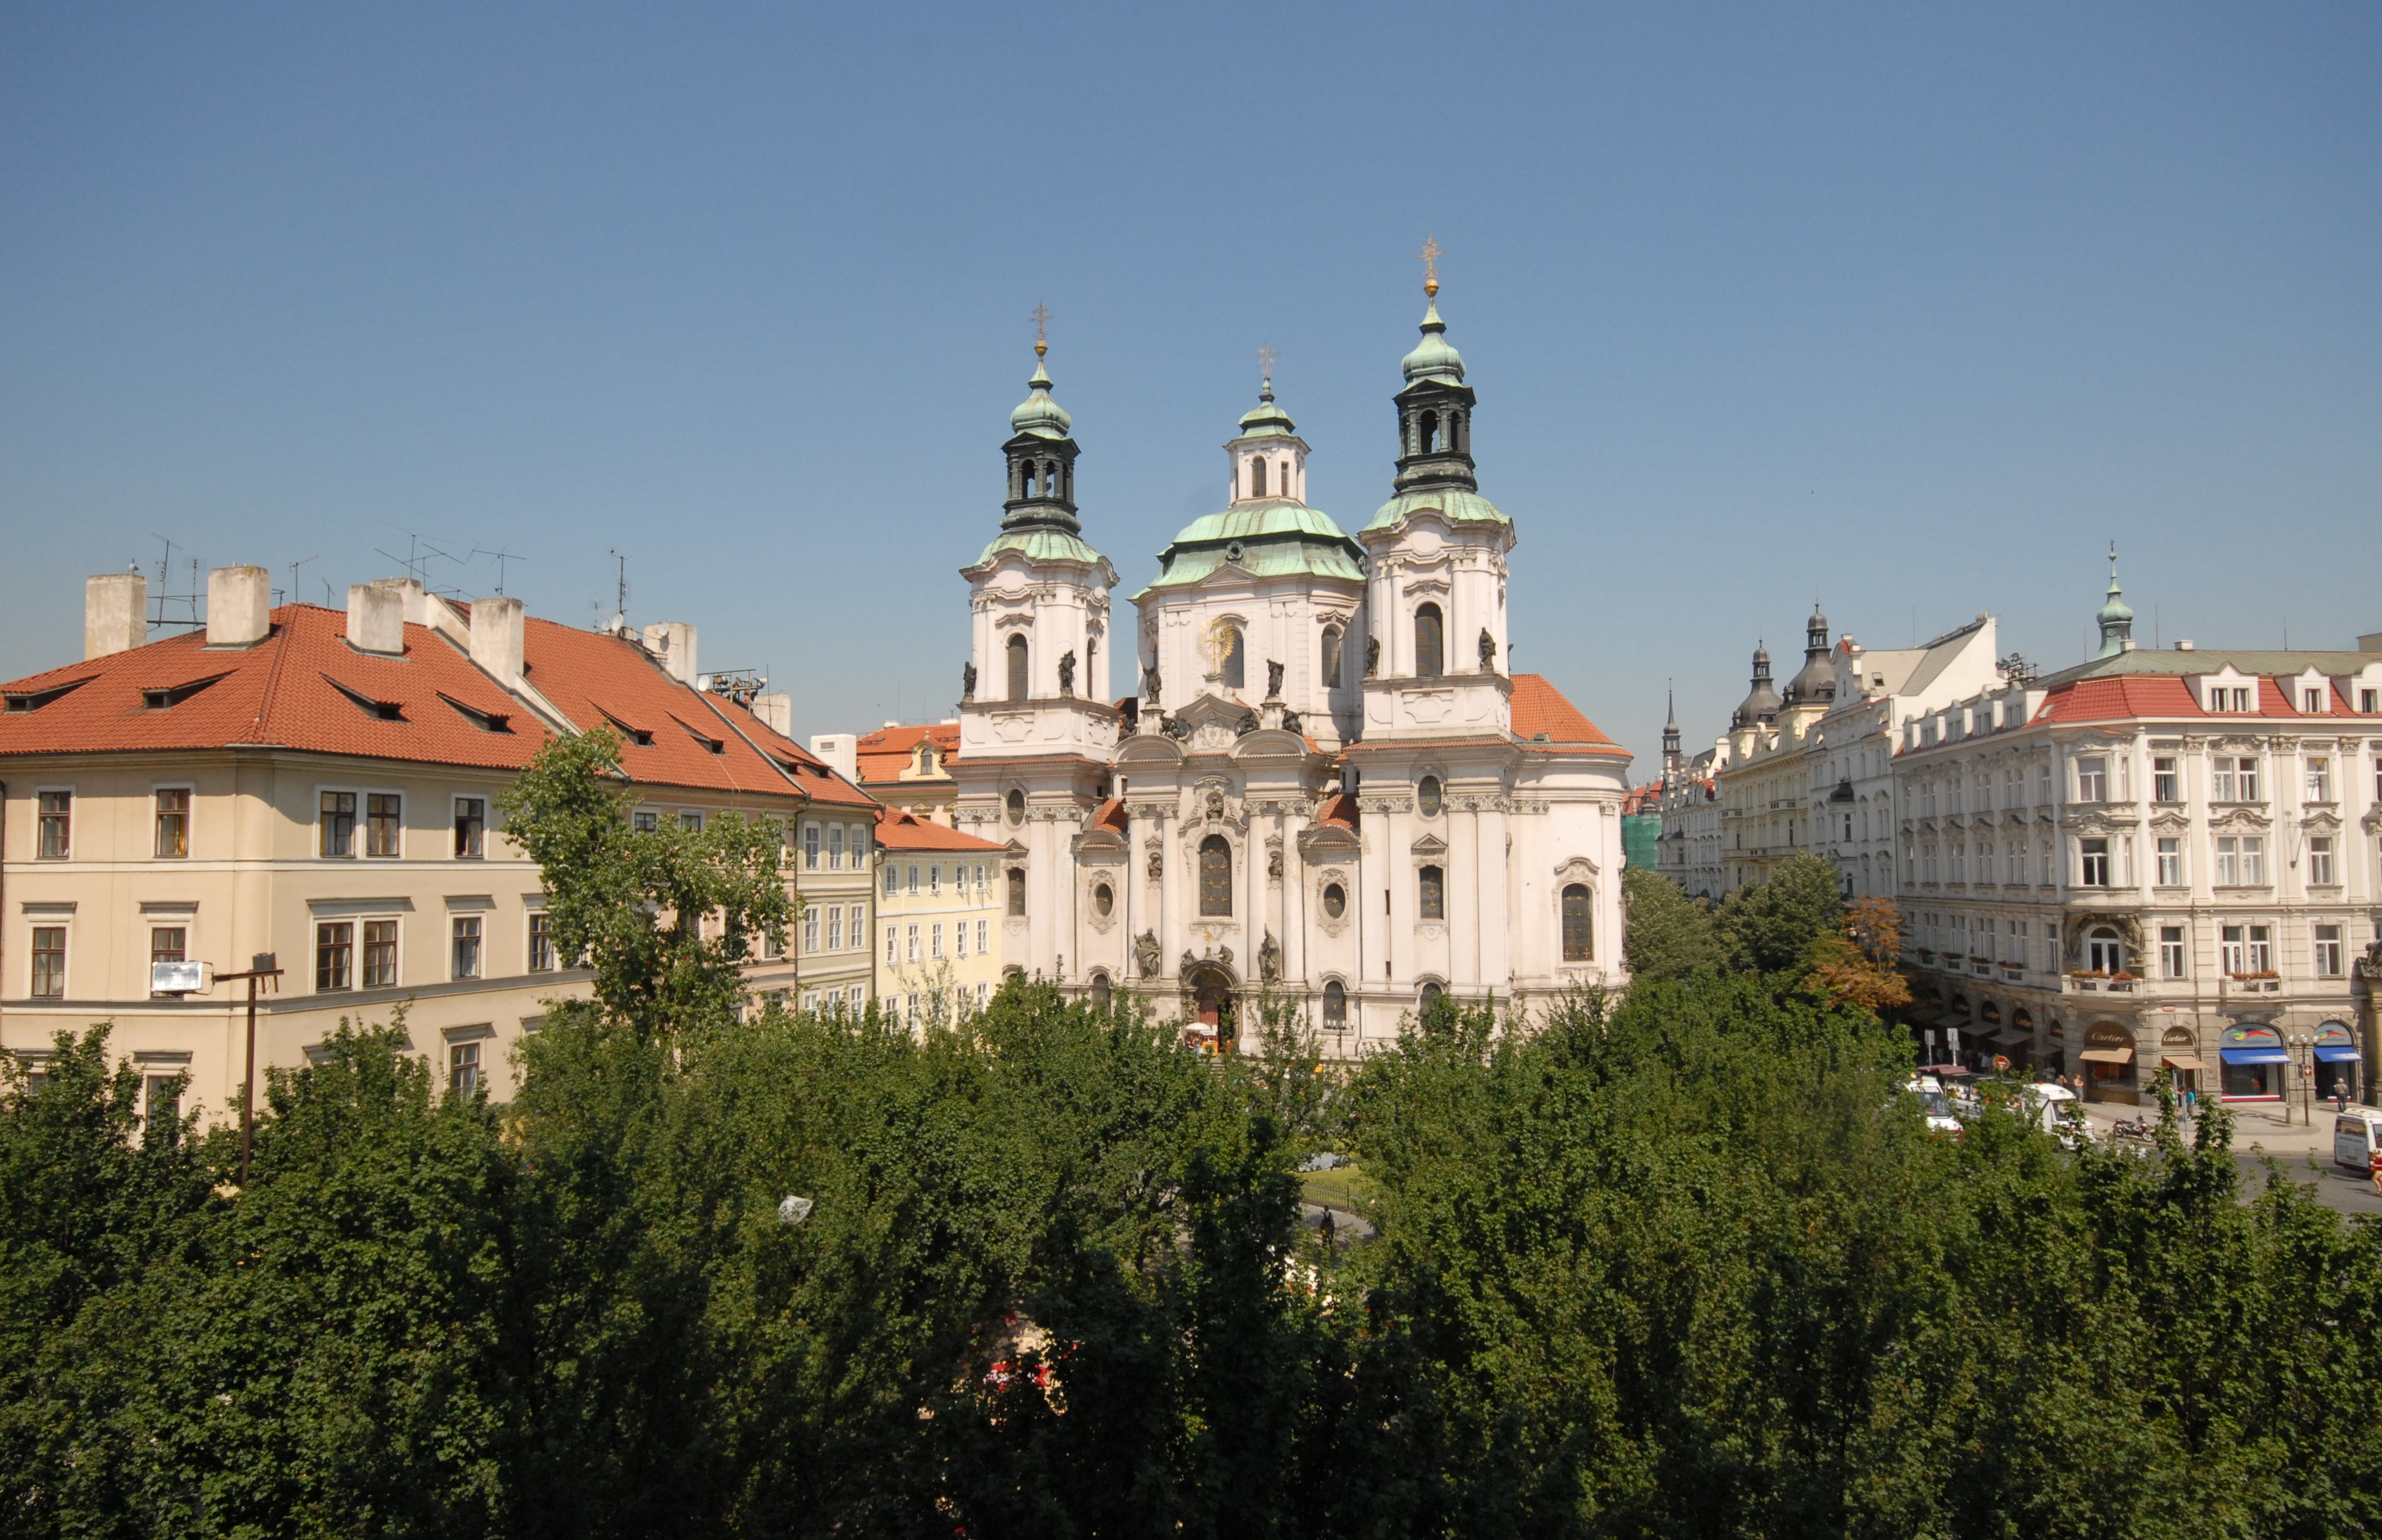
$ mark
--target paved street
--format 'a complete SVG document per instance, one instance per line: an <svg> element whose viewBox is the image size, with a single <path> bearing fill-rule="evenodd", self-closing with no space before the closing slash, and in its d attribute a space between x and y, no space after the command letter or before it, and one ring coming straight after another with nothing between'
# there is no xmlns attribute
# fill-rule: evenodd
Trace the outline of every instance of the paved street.
<svg viewBox="0 0 2382 1540"><path fill-rule="evenodd" d="M2382 1200L2374 1195L2369 1178L2331 1164L2333 1114L2319 1107L2312 1128L2302 1121L2301 1109L2294 1106L2287 1123L2279 1113L2265 1110L2235 1109L2234 1150L2244 1200L2263 1192L2267 1179L2265 1162L2270 1157L2290 1179L2315 1186L2318 1201L2339 1213L2382 1216ZM2106 1138L2110 1125L2118 1118L2133 1115L2135 1108L2094 1106L2086 1109L2096 1137Z"/></svg>

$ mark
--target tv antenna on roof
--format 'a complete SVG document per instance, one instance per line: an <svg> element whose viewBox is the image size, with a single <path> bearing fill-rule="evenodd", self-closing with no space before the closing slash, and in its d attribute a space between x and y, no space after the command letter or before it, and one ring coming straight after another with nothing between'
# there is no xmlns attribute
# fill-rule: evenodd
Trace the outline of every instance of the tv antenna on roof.
<svg viewBox="0 0 2382 1540"><path fill-rule="evenodd" d="M501 597L505 593L505 563L511 560L526 560L526 558L505 550L490 550L474 546L472 556L486 556L496 561L498 567L498 573L496 593Z"/></svg>
<svg viewBox="0 0 2382 1540"><path fill-rule="evenodd" d="M617 563L617 581L616 611L614 617L614 629L624 631L626 627L626 610L629 595L629 586L626 575L626 557L615 548L607 548Z"/></svg>
<svg viewBox="0 0 2382 1540"><path fill-rule="evenodd" d="M411 578L427 591L433 589L426 576L427 564L434 559L445 559L461 566L462 560L429 543L424 537L386 520L374 519L387 527L409 536L409 555L401 559L390 552L374 547L375 553L401 566Z"/></svg>
<svg viewBox="0 0 2382 1540"><path fill-rule="evenodd" d="M320 559L320 554L292 562L292 581L289 592L291 603L302 602L300 586L300 574L303 565Z"/></svg>
<svg viewBox="0 0 2382 1540"><path fill-rule="evenodd" d="M203 591L199 587L199 562L194 556L190 560L190 586L184 593L170 593L170 577L174 543L166 537L153 533L153 537L161 541L165 550L157 568L159 593L151 600L155 612L146 618L151 626L173 626L198 629L205 624L200 613L200 605ZM167 618L166 608L169 604L185 605L185 617Z"/></svg>

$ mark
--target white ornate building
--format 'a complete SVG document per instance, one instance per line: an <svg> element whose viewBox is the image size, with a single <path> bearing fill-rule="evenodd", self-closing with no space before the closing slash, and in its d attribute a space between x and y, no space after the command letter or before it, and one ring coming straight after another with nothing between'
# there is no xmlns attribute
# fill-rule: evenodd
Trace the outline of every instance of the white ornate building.
<svg viewBox="0 0 2382 1540"><path fill-rule="evenodd" d="M1134 604L1138 690L1112 704L1102 697L1115 569L1080 536L1070 422L1038 365L1006 446L1010 487L1000 535L967 568L975 619L955 771L959 825L1003 844L1004 965L1045 975L1096 999L1132 986L1194 1028L1233 1036L1238 1002L1263 987L1302 1003L1334 1051L1358 1053L1433 993L1527 1003L1579 984L1620 981L1620 809L1628 758L1541 677L1504 672L1511 520L1479 493L1471 450L1474 397L1433 302L1405 365L1393 497L1354 538L1305 500L1307 447L1267 385L1230 442L1228 506L1178 532Z"/></svg>

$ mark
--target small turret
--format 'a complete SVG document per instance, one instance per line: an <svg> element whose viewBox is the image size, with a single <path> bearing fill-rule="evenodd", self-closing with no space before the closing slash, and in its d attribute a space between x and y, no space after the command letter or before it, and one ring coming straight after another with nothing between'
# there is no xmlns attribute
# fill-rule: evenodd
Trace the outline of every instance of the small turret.
<svg viewBox="0 0 2382 1540"><path fill-rule="evenodd" d="M1749 695L1733 715L1732 728L1743 728L1768 726L1774 722L1782 703L1772 682L1772 661L1764 644L1759 642L1752 655L1752 675Z"/></svg>
<svg viewBox="0 0 2382 1540"><path fill-rule="evenodd" d="M2106 603L2095 615L2101 636L2101 645L2096 657L2106 658L2134 650L2131 628L2135 613L2122 600L2118 573L2118 553L2114 541L2109 551L2110 576Z"/></svg>
<svg viewBox="0 0 2382 1540"><path fill-rule="evenodd" d="M1787 706L1833 703L1836 693L1836 674L1829 662L1829 622L1815 604L1815 608L1807 624L1807 643L1805 663L1786 687L1783 700Z"/></svg>
<svg viewBox="0 0 2382 1540"><path fill-rule="evenodd" d="M1663 731L1662 742L1665 779L1677 776L1683 759L1680 732L1676 718L1675 691L1666 691L1666 722Z"/></svg>

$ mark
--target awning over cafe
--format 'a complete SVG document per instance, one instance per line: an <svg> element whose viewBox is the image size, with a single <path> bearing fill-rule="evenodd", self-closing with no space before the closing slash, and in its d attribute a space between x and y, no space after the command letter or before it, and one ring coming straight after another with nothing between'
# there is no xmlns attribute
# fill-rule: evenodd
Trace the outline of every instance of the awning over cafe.
<svg viewBox="0 0 2382 1540"><path fill-rule="evenodd" d="M2163 1063L2170 1068L2196 1072L2208 1070L2209 1067L2196 1056L2180 1053L2162 1054Z"/></svg>

